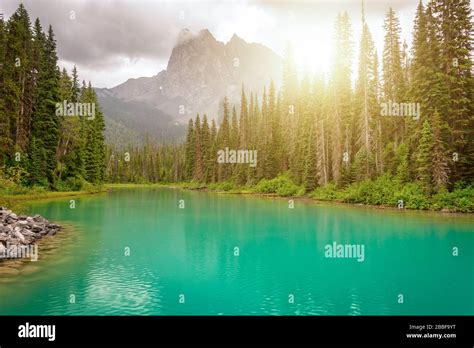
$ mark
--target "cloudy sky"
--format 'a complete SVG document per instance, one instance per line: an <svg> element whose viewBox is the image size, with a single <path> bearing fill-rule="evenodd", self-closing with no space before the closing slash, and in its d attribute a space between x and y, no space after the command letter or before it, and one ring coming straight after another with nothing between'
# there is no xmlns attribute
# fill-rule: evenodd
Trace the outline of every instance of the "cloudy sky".
<svg viewBox="0 0 474 348"><path fill-rule="evenodd" d="M154 75L165 68L180 29L187 28L196 32L207 27L218 40L227 42L234 33L249 42L260 42L282 55L287 40L292 42L300 69L317 70L327 70L330 63L331 41L335 17L340 11L347 11L351 17L355 49L360 36L361 18L361 0L249 1L220 1L96 0L1 0L0 11L7 18L14 12L20 2L24 3L33 21L38 16L43 26L52 25L56 35L60 65L69 69L76 64L82 79L91 80L95 87L112 87L125 81L129 78ZM380 55L383 45L383 17L390 6L395 9L401 21L402 36L410 45L414 15L418 0L365 0L366 18Z"/></svg>

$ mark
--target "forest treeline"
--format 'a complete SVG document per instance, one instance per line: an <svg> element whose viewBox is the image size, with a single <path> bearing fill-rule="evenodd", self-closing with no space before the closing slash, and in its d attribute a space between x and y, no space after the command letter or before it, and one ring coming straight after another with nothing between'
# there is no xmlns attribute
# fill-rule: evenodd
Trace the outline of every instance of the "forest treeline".
<svg viewBox="0 0 474 348"><path fill-rule="evenodd" d="M68 189L75 190L83 188L85 183L101 183L105 178L105 161L106 149L104 139L105 124L95 93L90 83L80 82L75 66L70 77L65 69L59 70L54 33L51 25L45 33L38 18L31 26L30 17L22 3L8 20L0 19L0 171L1 185L4 191L10 187L14 192L18 184L25 187L42 187L46 189ZM78 113L88 108L94 110L94 114ZM57 105L67 105L61 109Z"/></svg>
<svg viewBox="0 0 474 348"><path fill-rule="evenodd" d="M257 185L263 191L271 191L272 178L276 186L284 182L299 188L291 191L316 192L316 196L337 196L337 190L360 188L371 181L374 187L383 183L389 191L404 190L423 198L467 187L474 177L474 114L472 64L472 16L469 1L432 0L425 5L420 1L416 11L411 49L401 39L401 28L397 15L391 8L387 11L383 27L385 35L383 52L377 52L362 9L362 24L355 84L351 81L354 53L351 21L347 13L341 13L335 21L333 66L329 75L305 76L299 81L290 45L286 51L282 83L278 92L272 82L262 93L242 90L240 105L234 106L224 99L222 123L218 126L205 115L190 120L185 145L172 148L178 162L164 162L166 150L154 151L150 145L129 150L135 153L128 164L109 167L108 176L125 182L186 180L204 184L224 183L228 187ZM244 164L218 164L217 151L227 148L258 150L258 165L254 168ZM398 202L397 196L388 194L389 198L380 198L378 204ZM116 155L123 158L123 152L117 151ZM328 187L335 192L328 195Z"/></svg>

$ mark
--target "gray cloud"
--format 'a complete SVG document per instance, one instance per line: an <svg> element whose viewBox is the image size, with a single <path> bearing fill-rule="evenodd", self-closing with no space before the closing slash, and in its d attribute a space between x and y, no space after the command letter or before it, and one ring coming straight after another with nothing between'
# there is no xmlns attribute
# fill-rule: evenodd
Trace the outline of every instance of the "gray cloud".
<svg viewBox="0 0 474 348"><path fill-rule="evenodd" d="M58 43L58 53L61 58L88 67L106 66L118 56L126 57L132 60L138 58L164 59L168 56L172 48L177 34L183 25L198 29L207 24L186 20L186 15L191 14L190 4L174 5L165 2L95 1L88 0L80 1L28 0L23 2L32 18L39 17L44 27L52 24ZM19 1L8 1L4 6L3 12L8 16L17 8ZM184 14L184 19L179 18L182 10Z"/></svg>

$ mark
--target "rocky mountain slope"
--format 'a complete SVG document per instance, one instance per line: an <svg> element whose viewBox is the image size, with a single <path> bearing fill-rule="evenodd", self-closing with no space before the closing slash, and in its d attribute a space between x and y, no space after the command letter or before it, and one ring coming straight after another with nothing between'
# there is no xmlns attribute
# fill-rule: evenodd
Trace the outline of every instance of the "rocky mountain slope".
<svg viewBox="0 0 474 348"><path fill-rule="evenodd" d="M116 97L107 89L96 89L98 99L105 116L106 130L105 134L107 143L122 147L129 144L142 145L146 135L155 140L163 142L181 141L184 137L186 132L186 126L177 122L169 115L163 112L157 108L147 103L136 101L125 101Z"/></svg>
<svg viewBox="0 0 474 348"><path fill-rule="evenodd" d="M225 43L216 40L206 28L195 34L184 28L179 35L177 43L173 49L166 69L154 76L131 79L111 89L98 89L99 97L105 116L115 122L128 128L130 123L135 127L131 129L139 134L153 129L153 136L160 138L165 135L174 138L181 135L180 131L170 133L169 125L185 125L190 117L194 117L196 113L207 114L210 119L217 119L219 106L226 94L232 102L239 102L241 87L244 83L246 91L257 91L261 96L264 84L268 86L272 78L278 85L281 74L281 58L269 48L257 43L248 43L234 34L230 41ZM150 113L149 117L143 114L138 124L132 121L126 122L125 118L134 118L134 108L147 109ZM116 115L117 109L125 108L127 114Z"/></svg>

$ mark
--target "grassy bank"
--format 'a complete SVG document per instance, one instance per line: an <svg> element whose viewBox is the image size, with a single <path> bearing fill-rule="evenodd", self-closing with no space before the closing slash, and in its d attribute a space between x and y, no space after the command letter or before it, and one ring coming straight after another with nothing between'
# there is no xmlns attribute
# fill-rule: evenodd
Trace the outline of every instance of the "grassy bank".
<svg viewBox="0 0 474 348"><path fill-rule="evenodd" d="M405 209L453 212L474 213L474 186L460 183L450 192L446 191L429 195L418 183L402 183L396 178L386 174L374 180L366 180L343 187L338 187L332 184L317 188L310 192L305 192L304 188L295 184L287 175L281 175L271 180L262 179L258 184L251 186L238 186L231 182L227 182L215 184L205 184L193 182L189 183L182 183L176 186L189 189L244 194L260 194L292 198L307 198L319 201L330 201L353 204L359 204L375 206L383 206L395 208L401 207Z"/></svg>
<svg viewBox="0 0 474 348"><path fill-rule="evenodd" d="M447 191L429 195L416 183L403 183L388 174L373 180L366 180L343 187L338 187L332 184L317 188L310 192L305 192L303 187L295 184L288 175L284 174L270 180L264 179L255 185L239 186L232 182L213 183L209 184L194 182L164 183L111 183L100 186L87 186L79 190L57 191L49 191L40 187L27 187L19 186L6 188L0 186L0 205L9 206L16 202L22 202L40 199L49 199L69 197L97 193L113 189L171 187L176 188L207 191L234 194L250 194L294 198L304 198L319 201L329 201L352 204L360 204L372 206L379 206L396 208L401 204L404 209L441 211L450 212L474 213L474 186L458 184L451 192Z"/></svg>
<svg viewBox="0 0 474 348"><path fill-rule="evenodd" d="M41 192L34 192L25 194L11 195L4 195L0 192L0 206L5 206L11 208L15 207L26 202L31 201L43 199L51 199L72 197L93 194L97 193L104 192L103 188L102 190L88 191L69 191L59 192L55 191Z"/></svg>
<svg viewBox="0 0 474 348"><path fill-rule="evenodd" d="M131 188L144 188L163 187L164 185L168 186L167 184L159 183L113 183L109 183L102 186L106 189L110 189Z"/></svg>
<svg viewBox="0 0 474 348"><path fill-rule="evenodd" d="M41 199L50 199L77 196L97 193L105 191L105 187L92 185L89 184L78 187L70 187L62 186L55 190L51 190L41 186L25 186L9 179L1 178L0 176L0 205L9 206L18 202L24 202Z"/></svg>

